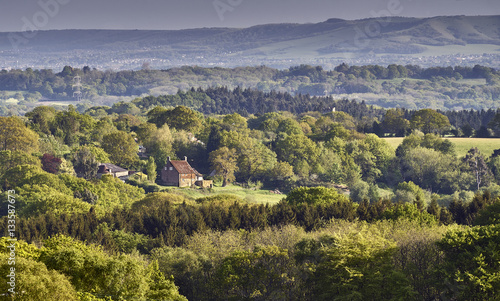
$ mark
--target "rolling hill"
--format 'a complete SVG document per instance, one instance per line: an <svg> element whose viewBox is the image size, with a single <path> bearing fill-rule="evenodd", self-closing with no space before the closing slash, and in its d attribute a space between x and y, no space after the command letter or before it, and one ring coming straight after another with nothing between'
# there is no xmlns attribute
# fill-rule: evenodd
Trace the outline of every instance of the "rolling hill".
<svg viewBox="0 0 500 301"><path fill-rule="evenodd" d="M80 66L87 65L98 68L139 69L144 61L157 69L183 65L220 66L265 65L282 68L303 63L323 65L326 69L341 62L356 64L383 64L388 63L410 64L415 63L423 66L442 65L468 65L479 64L495 67L500 66L500 16L448 16L428 18L408 18L398 17L355 20L331 19L324 22L311 24L271 24L255 26L248 28L207 28L169 31L125 30L72 30L42 31L30 33L0 33L0 68L27 67L56 69L66 65Z"/></svg>

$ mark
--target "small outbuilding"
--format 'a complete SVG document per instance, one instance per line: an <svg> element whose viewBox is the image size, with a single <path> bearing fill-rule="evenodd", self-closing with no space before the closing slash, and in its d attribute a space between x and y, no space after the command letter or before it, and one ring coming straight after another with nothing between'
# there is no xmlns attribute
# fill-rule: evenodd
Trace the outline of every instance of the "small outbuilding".
<svg viewBox="0 0 500 301"><path fill-rule="evenodd" d="M101 178L103 174L104 175L111 175L114 177L122 179L127 177L129 176L129 172L128 170L113 164L109 163L103 163L98 166L98 170L97 174L98 178Z"/></svg>

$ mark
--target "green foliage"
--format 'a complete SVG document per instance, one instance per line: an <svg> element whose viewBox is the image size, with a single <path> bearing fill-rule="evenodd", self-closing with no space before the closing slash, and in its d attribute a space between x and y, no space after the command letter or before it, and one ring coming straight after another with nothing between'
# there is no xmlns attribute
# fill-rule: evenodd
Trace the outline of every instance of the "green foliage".
<svg viewBox="0 0 500 301"><path fill-rule="evenodd" d="M109 154L104 151L104 149L92 144L88 144L86 145L77 147L72 149L72 153L78 153L83 150L87 150L94 156L96 161L100 163L107 163L111 162L109 156Z"/></svg>
<svg viewBox="0 0 500 301"><path fill-rule="evenodd" d="M401 168L404 178L411 181L425 189L429 189L432 191L446 192L450 193L459 189L467 187L467 179L461 177L461 175L457 160L452 156L443 154L432 149L418 147L409 150L401 160Z"/></svg>
<svg viewBox="0 0 500 301"><path fill-rule="evenodd" d="M228 126L230 131L237 131L239 132L247 130L248 126L247 125L247 120L239 114L237 113L232 113L234 114L229 114L224 116L222 120L224 125Z"/></svg>
<svg viewBox="0 0 500 301"><path fill-rule="evenodd" d="M391 259L396 250L396 244L386 239L374 229L362 228L360 232L346 232L333 236L322 237L318 240L301 241L296 247L297 251L296 260L309 269L311 290L315 300L410 300L414 298L415 294L408 281L401 272L395 269Z"/></svg>
<svg viewBox="0 0 500 301"><path fill-rule="evenodd" d="M379 187L375 184L369 184L361 180L359 180L353 184L350 188L350 198L355 202L360 203L364 201L369 201L374 202L378 201L380 197L379 192Z"/></svg>
<svg viewBox="0 0 500 301"><path fill-rule="evenodd" d="M178 287L174 283L174 279L172 276L167 279L159 269L158 261L152 261L148 266L146 272L146 278L148 279L149 289L148 293L146 295L147 300L160 300L183 301L189 300L178 292Z"/></svg>
<svg viewBox="0 0 500 301"><path fill-rule="evenodd" d="M161 127L166 123L169 127L174 128L178 130L185 130L189 132L197 132L201 125L201 120L198 114L194 111L184 106L178 106L173 109L164 109L157 107L149 112L148 113L148 122L155 123L159 129Z"/></svg>
<svg viewBox="0 0 500 301"><path fill-rule="evenodd" d="M395 190L395 196L394 200L397 202L410 203L425 203L427 200L424 190L417 185L411 181L406 182L402 182L398 184Z"/></svg>
<svg viewBox="0 0 500 301"><path fill-rule="evenodd" d="M21 165L32 165L37 167L41 167L41 163L38 158L26 153L15 151L13 152L8 150L6 151L0 151L0 177L8 170L14 167Z"/></svg>
<svg viewBox="0 0 500 301"><path fill-rule="evenodd" d="M15 166L7 170L4 174L1 180L5 190L14 188L24 184L28 184L30 179L36 175L46 173L41 169L40 165L33 165L23 164L21 165Z"/></svg>
<svg viewBox="0 0 500 301"><path fill-rule="evenodd" d="M44 264L28 258L18 257L15 260L15 265L9 265L9 255L2 253L0 256L0 272L7 277L11 272L11 268L15 267L15 295L11 295L7 292L11 287L8 283L8 278L0 283L0 291L11 296L10 300L30 301L35 300L78 300L76 292L69 281L68 277L57 271L47 268ZM8 300L5 296L3 300Z"/></svg>
<svg viewBox="0 0 500 301"><path fill-rule="evenodd" d="M210 153L210 160L212 168L214 168L219 175L223 177L223 182L222 186L224 187L228 184L235 180L234 173L238 170L236 152L234 149L230 149L224 146Z"/></svg>
<svg viewBox="0 0 500 301"><path fill-rule="evenodd" d="M100 216L107 212L110 212L115 209L130 209L133 203L144 197L144 189L136 187L124 183L118 179L108 175L104 175L101 180L96 182L92 188L91 191L98 196L98 200L96 202L96 213Z"/></svg>
<svg viewBox="0 0 500 301"><path fill-rule="evenodd" d="M278 161L274 166L272 170L271 171L270 178L275 180L276 181L283 181L287 179L289 179L294 176L293 169L293 168L290 164L286 162L282 162Z"/></svg>
<svg viewBox="0 0 500 301"><path fill-rule="evenodd" d="M103 136L102 147L107 154L108 152L111 163L112 163L128 168L138 161L138 146L133 137L129 134L121 131L117 131Z"/></svg>
<svg viewBox="0 0 500 301"><path fill-rule="evenodd" d="M41 250L32 244L28 244L27 242L20 240L14 241L16 242L11 241L9 237L0 237L0 253L5 254L9 254L13 251L10 247L14 242L15 246L15 255L22 258L35 260L35 261L39 259Z"/></svg>
<svg viewBox="0 0 500 301"><path fill-rule="evenodd" d="M19 151L24 152L30 154L34 152L38 151L39 146L38 139L38 135L33 131L26 127L22 121L22 120L16 117L0 117L0 151L8 151L6 150L14 151Z"/></svg>
<svg viewBox="0 0 500 301"><path fill-rule="evenodd" d="M95 149L93 152L91 147L83 146L73 152L72 160L73 166L77 176L88 180L93 179L97 177L98 166L99 160L98 162L95 153L94 155ZM106 161L102 163L107 163Z"/></svg>
<svg viewBox="0 0 500 301"><path fill-rule="evenodd" d="M273 152L262 143L256 139L249 138L245 137L240 141L236 147L238 157L237 162L238 170L237 175L239 179L254 180L259 180L267 179L269 172L277 162L275 153Z"/></svg>
<svg viewBox="0 0 500 301"><path fill-rule="evenodd" d="M295 285L295 280L290 274L290 270L292 263L289 258L287 250L283 250L276 246L270 246L266 247L255 247L253 251L237 251L226 257L216 271L215 276L214 290L222 299L233 300L285 300L290 299L292 291Z"/></svg>
<svg viewBox="0 0 500 301"><path fill-rule="evenodd" d="M30 120L32 129L36 131L37 133L51 135L51 124L55 121L56 111L53 107L43 106L39 106L35 108L30 112L24 115Z"/></svg>
<svg viewBox="0 0 500 301"><path fill-rule="evenodd" d="M154 183L156 181L157 175L157 167L155 162L154 157L149 157L148 160L146 168L146 172L148 176L148 180Z"/></svg>
<svg viewBox="0 0 500 301"><path fill-rule="evenodd" d="M487 206L479 211L474 222L475 225L485 226L486 225L495 225L500 224L500 201L496 200L494 204Z"/></svg>
<svg viewBox="0 0 500 301"><path fill-rule="evenodd" d="M293 134L285 136L285 137L277 142L276 151L278 158L281 161L287 162L293 166L295 173L300 174L304 176L308 176L311 170L311 166L315 166L319 156L318 148L314 142L303 134Z"/></svg>
<svg viewBox="0 0 500 301"><path fill-rule="evenodd" d="M57 138L52 135L43 135L39 140L39 151L43 154L48 153L58 157L61 157L70 153L70 148L66 145L63 143L61 138Z"/></svg>
<svg viewBox="0 0 500 301"><path fill-rule="evenodd" d="M70 105L67 110L58 112L56 114L55 119L51 125L51 132L58 138L63 139L64 143L71 147L77 145L86 140L88 136L95 126L95 120L88 115L78 113L72 105Z"/></svg>
<svg viewBox="0 0 500 301"><path fill-rule="evenodd" d="M26 184L18 189L19 196L18 201L21 206L21 210L19 210L19 216L35 216L47 212L51 212L56 215L65 214L84 213L90 210L91 205L73 197L73 196L45 184L39 185L38 184L32 185Z"/></svg>
<svg viewBox="0 0 500 301"><path fill-rule="evenodd" d="M207 275L213 268L212 263L207 256L200 255L186 248L174 248L165 246L151 251L151 259L158 262L159 270L165 275L173 275L175 282L179 287L180 293L192 300L199 298L203 298L204 294L214 294L209 289L209 283L207 283Z"/></svg>
<svg viewBox="0 0 500 301"><path fill-rule="evenodd" d="M410 122L404 118L404 111L401 109L390 109L386 111L382 124L384 131L388 133L395 134L398 136L403 136L410 127Z"/></svg>
<svg viewBox="0 0 500 301"><path fill-rule="evenodd" d="M437 223L436 217L423 210L419 209L417 204L407 203L402 203L404 204L399 204L385 211L382 216L387 219L392 220L405 219L411 221L415 221L421 224L430 225L428 226L436 225Z"/></svg>
<svg viewBox="0 0 500 301"><path fill-rule="evenodd" d="M118 130L110 117L102 117L96 124L90 135L90 138L92 142L102 143L103 138L104 136L112 133ZM102 162L109 162L109 160L107 161L99 161ZM98 156L98 153L94 155Z"/></svg>
<svg viewBox="0 0 500 301"><path fill-rule="evenodd" d="M500 287L500 256L500 225L490 225L449 231L438 244L445 256L445 261L442 267L444 290L447 296L456 300L496 300Z"/></svg>
<svg viewBox="0 0 500 301"><path fill-rule="evenodd" d="M286 76L303 75L300 84L290 76L287 88L293 89L296 95L275 92L263 93L249 89L201 88L166 96L138 98L131 103L120 102L111 107L96 107L81 115L72 107L60 112L46 106L27 114L29 130L21 119L3 119L8 126L32 136L37 132L42 136L38 150L62 156L72 147L71 159L81 179L73 177L70 163L57 175L43 172L37 159L31 155L37 148L0 151L0 173L3 189L15 189L18 218L15 225L20 237L34 243L55 234L66 234L46 240L42 250L19 242L19 256L44 263L55 280L58 275L69 281L81 300L158 299L184 300L173 283L173 274L181 293L193 300L409 300L413 299L438 300L444 290L454 299L474 300L493 296L497 289L496 229L491 226L471 229L470 236L479 241L477 248L467 245L466 256L458 253L455 246L437 249L436 243L446 228L454 229L458 226L437 227L438 220L444 224L497 224L498 219L493 180L486 175L489 167L496 175L500 165L495 155L488 162L475 151L462 160L457 160L452 142L431 133L441 133L447 125L445 115L450 117L456 130L466 123L476 129L494 115L495 111L471 112L451 112L394 110L384 111L362 103L305 96L300 91L323 91L331 85L339 89L402 93L421 83L391 79L423 72L410 66L343 66L332 72L304 65L268 75L265 89L270 89ZM184 189L180 192L157 192L162 188L145 180L131 179L132 186L110 176L96 180L97 162L112 162L139 170L146 170L152 181L169 156L186 156L196 169L209 174L214 168L225 184L236 181L274 189L286 190L302 185L313 186L347 184L354 203L334 189L322 187L298 187L275 206L254 204L281 197L269 192L217 188L213 191ZM414 132L394 151L387 142L370 133L405 134L412 114L412 126L428 133ZM126 82L133 72L124 72L120 83L109 86L104 81L99 84L100 93L110 89L120 93L129 93ZM150 155L147 165L137 158L137 144L134 134ZM184 67L177 72L220 74L221 70ZM67 66L60 75L63 82L82 71ZM50 82L39 85L52 94L66 93ZM435 85L460 85L451 79L434 78ZM471 186L493 191L469 197ZM227 114L205 118L190 107L208 113ZM7 192L2 192L0 209L7 205ZM7 230L8 220L5 216L0 221L0 229ZM139 255L153 250L148 261ZM4 131L16 145L22 148L21 143ZM5 240L0 240L0 250L7 250ZM155 71L150 71L139 75L155 77ZM443 275L447 278L444 286L438 286ZM148 112L148 123L139 115ZM75 238L102 245L89 245ZM195 201L180 194L199 197ZM98 123L91 116L103 117ZM80 111L89 105L81 104ZM395 196L389 199L392 188Z"/></svg>
<svg viewBox="0 0 500 301"><path fill-rule="evenodd" d="M44 241L44 247L40 260L46 264L48 268L54 269L68 276L76 290L82 292L90 292L96 296L110 296L114 299L130 299L145 300L153 296L160 299L185 300L178 292L171 279L166 279L155 264L149 267L145 260L135 255L108 255L101 248L94 245L88 245L68 237L59 235Z"/></svg>
<svg viewBox="0 0 500 301"><path fill-rule="evenodd" d="M433 134L427 134L423 135L422 133L417 131L406 137L396 150L396 154L400 157L404 156L409 150L413 148L420 147L432 149L441 153L449 155L455 156L454 144L448 139L443 139Z"/></svg>
<svg viewBox="0 0 500 301"><path fill-rule="evenodd" d="M490 181L492 176L491 172L486 163L484 158L476 147L470 149L467 154L463 160L466 165L468 166L474 177L477 185L477 189L478 191L481 185L487 186Z"/></svg>
<svg viewBox="0 0 500 301"><path fill-rule="evenodd" d="M34 216L41 213L47 212L51 212L59 215L64 213L71 214L82 212L88 212L92 204L99 215L109 212L117 208L130 208L133 203L141 199L144 194L144 190L124 183L118 179L108 176L103 176L101 180L93 182L88 182L82 179L79 179L67 174L55 175L42 171L40 167L28 165L21 165L8 170L4 177L3 181L8 187L16 188L20 203L23 204L19 213L26 216Z"/></svg>
<svg viewBox="0 0 500 301"><path fill-rule="evenodd" d="M284 200L290 204L299 204L306 203L310 205L314 205L327 204L335 203L348 202L348 199L344 196L338 193L336 189L331 188L319 187L301 187L293 189Z"/></svg>
<svg viewBox="0 0 500 301"><path fill-rule="evenodd" d="M430 133L441 133L449 128L450 123L447 117L431 109L422 109L414 113L410 121L412 129L418 129L422 131L427 134Z"/></svg>
<svg viewBox="0 0 500 301"><path fill-rule="evenodd" d="M233 202L243 203L243 201L240 197L230 194L216 194L218 195L209 196L197 199L196 200L197 203L213 203L224 204L229 205L235 203Z"/></svg>
<svg viewBox="0 0 500 301"><path fill-rule="evenodd" d="M162 168L167 163L168 157L172 155L173 151L173 139L172 134L168 125L165 124L159 128L154 128L148 129L148 133L144 136L139 138L143 141L143 146L146 147L148 154L154 157L156 165Z"/></svg>

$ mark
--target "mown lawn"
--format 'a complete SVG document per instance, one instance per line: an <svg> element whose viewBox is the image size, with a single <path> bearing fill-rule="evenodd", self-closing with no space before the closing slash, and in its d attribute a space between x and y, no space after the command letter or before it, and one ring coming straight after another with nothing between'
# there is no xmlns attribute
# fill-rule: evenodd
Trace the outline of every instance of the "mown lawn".
<svg viewBox="0 0 500 301"><path fill-rule="evenodd" d="M469 150L474 147L477 147L484 156L488 157L492 154L495 149L500 149L500 138L445 138L450 140L455 146L455 150L458 157L464 157ZM405 138L397 137L391 137L389 138L384 138L395 150L403 140Z"/></svg>

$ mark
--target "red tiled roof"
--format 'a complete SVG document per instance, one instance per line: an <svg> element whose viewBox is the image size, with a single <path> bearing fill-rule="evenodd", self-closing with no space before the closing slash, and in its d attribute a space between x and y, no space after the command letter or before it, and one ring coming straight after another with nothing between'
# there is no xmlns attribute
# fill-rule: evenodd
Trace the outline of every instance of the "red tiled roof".
<svg viewBox="0 0 500 301"><path fill-rule="evenodd" d="M202 177L202 174L197 171L196 169L192 168L196 176L201 177Z"/></svg>
<svg viewBox="0 0 500 301"><path fill-rule="evenodd" d="M200 174L192 168L189 164L189 163L183 160L181 161L175 161L171 160L170 162L175 169L181 174L190 174L194 173L195 174Z"/></svg>

